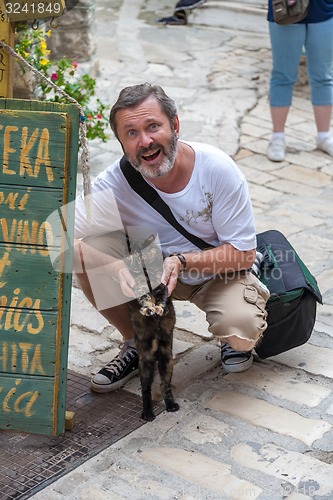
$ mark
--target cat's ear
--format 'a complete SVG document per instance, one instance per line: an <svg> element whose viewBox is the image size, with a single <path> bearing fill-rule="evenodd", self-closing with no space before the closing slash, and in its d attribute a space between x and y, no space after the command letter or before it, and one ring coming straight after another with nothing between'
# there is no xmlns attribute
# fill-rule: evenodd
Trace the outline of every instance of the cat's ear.
<svg viewBox="0 0 333 500"><path fill-rule="evenodd" d="M156 235L152 234L146 239L148 240L146 240L148 245L149 245L155 241L155 236Z"/></svg>
<svg viewBox="0 0 333 500"><path fill-rule="evenodd" d="M153 234L152 233L149 237L144 240L142 240L138 243L138 247L139 249L143 249L150 245L155 239L155 235Z"/></svg>

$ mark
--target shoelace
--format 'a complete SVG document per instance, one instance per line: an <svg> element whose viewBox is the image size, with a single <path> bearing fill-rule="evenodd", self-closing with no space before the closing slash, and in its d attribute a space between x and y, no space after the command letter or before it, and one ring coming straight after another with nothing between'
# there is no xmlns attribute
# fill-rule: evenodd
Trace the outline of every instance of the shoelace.
<svg viewBox="0 0 333 500"><path fill-rule="evenodd" d="M230 347L227 343L221 343L220 345L222 353L228 355L228 354L232 354L236 351Z"/></svg>
<svg viewBox="0 0 333 500"><path fill-rule="evenodd" d="M236 351L229 346L229 344L225 343L221 343L220 345L221 349L221 353L224 355L228 356L229 355L234 355L235 353L239 353L240 355L244 354L248 354L248 353L241 351Z"/></svg>
<svg viewBox="0 0 333 500"><path fill-rule="evenodd" d="M126 366L126 362L131 360L135 358L136 354L136 350L128 346L123 344L121 347L121 350L117 356L111 361L104 366L104 368L117 376L121 375L120 374Z"/></svg>

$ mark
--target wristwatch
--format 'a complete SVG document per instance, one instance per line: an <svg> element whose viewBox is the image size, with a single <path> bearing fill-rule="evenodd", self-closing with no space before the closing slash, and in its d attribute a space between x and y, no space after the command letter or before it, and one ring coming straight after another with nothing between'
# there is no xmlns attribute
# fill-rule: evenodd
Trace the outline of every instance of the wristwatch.
<svg viewBox="0 0 333 500"><path fill-rule="evenodd" d="M169 255L169 257L174 256L178 257L181 263L181 267L180 272L182 272L186 270L186 267L187 263L184 255L180 253L173 253Z"/></svg>

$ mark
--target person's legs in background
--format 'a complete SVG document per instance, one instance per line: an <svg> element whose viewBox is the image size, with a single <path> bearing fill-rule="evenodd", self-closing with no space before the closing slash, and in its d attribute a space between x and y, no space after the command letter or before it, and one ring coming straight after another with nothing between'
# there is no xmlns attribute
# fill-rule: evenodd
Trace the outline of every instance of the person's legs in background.
<svg viewBox="0 0 333 500"><path fill-rule="evenodd" d="M175 8L175 12L182 10L191 10L201 5L207 1L208 0L180 0L176 3Z"/></svg>
<svg viewBox="0 0 333 500"><path fill-rule="evenodd" d="M271 140L268 146L267 156L272 161L283 161L285 157L285 126L290 106L292 102L292 97L294 85L297 79L299 63L305 41L306 26L301 24L282 26L273 22L269 22L269 29L272 53L272 69L270 83L270 109L272 121L273 132Z"/></svg>
<svg viewBox="0 0 333 500"><path fill-rule="evenodd" d="M317 131L317 148L333 156L333 138L330 132L333 98L333 17L329 20L324 22L311 24L307 24L307 35L305 45L307 57L307 65L310 82L311 92L311 100L313 107Z"/></svg>

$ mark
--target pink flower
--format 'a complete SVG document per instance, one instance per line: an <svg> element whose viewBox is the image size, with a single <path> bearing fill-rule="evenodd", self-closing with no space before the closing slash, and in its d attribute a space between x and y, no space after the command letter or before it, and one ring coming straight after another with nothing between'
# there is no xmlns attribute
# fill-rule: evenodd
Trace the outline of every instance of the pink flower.
<svg viewBox="0 0 333 500"><path fill-rule="evenodd" d="M75 60L72 64L75 69L77 68L78 64Z"/></svg>
<svg viewBox="0 0 333 500"><path fill-rule="evenodd" d="M51 80L54 81L58 79L58 77L57 73L53 73L52 75L51 73Z"/></svg>
<svg viewBox="0 0 333 500"><path fill-rule="evenodd" d="M97 114L97 119L100 120L103 118L101 114Z"/></svg>
<svg viewBox="0 0 333 500"><path fill-rule="evenodd" d="M94 117L90 114L91 115L87 115L87 119L90 120L94 119L92 118Z"/></svg>

